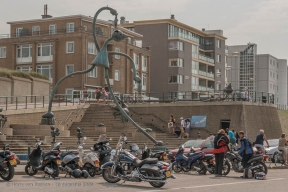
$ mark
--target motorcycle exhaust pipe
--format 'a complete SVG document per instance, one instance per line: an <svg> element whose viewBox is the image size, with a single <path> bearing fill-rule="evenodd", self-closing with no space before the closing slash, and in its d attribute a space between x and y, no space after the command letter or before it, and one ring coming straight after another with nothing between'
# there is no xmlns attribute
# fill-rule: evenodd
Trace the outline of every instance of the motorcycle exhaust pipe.
<svg viewBox="0 0 288 192"><path fill-rule="evenodd" d="M193 166L193 169L197 170L195 171L200 171L201 169L201 168Z"/></svg>
<svg viewBox="0 0 288 192"><path fill-rule="evenodd" d="M142 179L142 181L147 182L155 182L164 183L168 183L168 181L166 180L154 180L146 179Z"/></svg>
<svg viewBox="0 0 288 192"><path fill-rule="evenodd" d="M45 172L47 172L49 174L53 174L54 170L50 168L46 167L44 168Z"/></svg>

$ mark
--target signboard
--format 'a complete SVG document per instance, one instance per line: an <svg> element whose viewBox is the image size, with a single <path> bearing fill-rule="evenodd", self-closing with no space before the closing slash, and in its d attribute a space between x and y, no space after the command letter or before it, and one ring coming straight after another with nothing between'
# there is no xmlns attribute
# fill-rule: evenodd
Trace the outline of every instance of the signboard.
<svg viewBox="0 0 288 192"><path fill-rule="evenodd" d="M207 116L192 116L190 121L191 121L190 127L193 128L205 128L206 126L206 122Z"/></svg>

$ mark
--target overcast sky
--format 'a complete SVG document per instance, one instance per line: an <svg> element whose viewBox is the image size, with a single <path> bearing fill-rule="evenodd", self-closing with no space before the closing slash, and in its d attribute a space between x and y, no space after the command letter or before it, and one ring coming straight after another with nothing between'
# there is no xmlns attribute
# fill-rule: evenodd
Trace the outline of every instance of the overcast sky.
<svg viewBox="0 0 288 192"><path fill-rule="evenodd" d="M258 44L258 54L270 54L278 58L288 59L288 0L9 0L1 0L0 11L0 34L5 34L9 33L9 26L6 22L11 21L33 19L42 18L44 4L48 4L48 14L55 16L60 16L76 14L81 14L89 16L93 16L97 10L103 6L109 6L117 10L120 16L125 16L127 21L131 21L170 18L170 13L174 14L177 20L184 23L199 29L205 28L208 29L222 29L225 35L228 39L226 44L231 45L245 44L252 42ZM101 14L99 18L105 20L114 19L107 13Z"/></svg>

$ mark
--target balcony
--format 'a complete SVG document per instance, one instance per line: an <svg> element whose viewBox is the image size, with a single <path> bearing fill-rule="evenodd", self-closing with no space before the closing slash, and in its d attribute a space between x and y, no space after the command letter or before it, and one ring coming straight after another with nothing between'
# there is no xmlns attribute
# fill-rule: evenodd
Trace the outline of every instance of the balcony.
<svg viewBox="0 0 288 192"><path fill-rule="evenodd" d="M192 41L199 44L199 38L194 37L190 35L190 36L185 33L177 32L170 32L168 36L171 37L178 37Z"/></svg>
<svg viewBox="0 0 288 192"><path fill-rule="evenodd" d="M214 88L207 88L207 91L212 92L214 92Z"/></svg>
<svg viewBox="0 0 288 192"><path fill-rule="evenodd" d="M207 87L206 87L199 85L199 91L207 91Z"/></svg>
<svg viewBox="0 0 288 192"><path fill-rule="evenodd" d="M208 74L204 71L199 70L199 75L204 76L206 77L207 75Z"/></svg>
<svg viewBox="0 0 288 192"><path fill-rule="evenodd" d="M193 85L193 83L191 87L192 89L193 90L198 90L198 85Z"/></svg>
<svg viewBox="0 0 288 192"><path fill-rule="evenodd" d="M214 74L213 73L209 73L204 71L199 70L199 75L203 76L214 79Z"/></svg>
<svg viewBox="0 0 288 192"><path fill-rule="evenodd" d="M212 73L207 73L207 77L210 78L214 79L214 74Z"/></svg>
<svg viewBox="0 0 288 192"><path fill-rule="evenodd" d="M200 55L199 53L199 59L210 63L214 64L214 59L210 57L204 55Z"/></svg>
<svg viewBox="0 0 288 192"><path fill-rule="evenodd" d="M198 74L198 70L196 69L192 69L192 74Z"/></svg>

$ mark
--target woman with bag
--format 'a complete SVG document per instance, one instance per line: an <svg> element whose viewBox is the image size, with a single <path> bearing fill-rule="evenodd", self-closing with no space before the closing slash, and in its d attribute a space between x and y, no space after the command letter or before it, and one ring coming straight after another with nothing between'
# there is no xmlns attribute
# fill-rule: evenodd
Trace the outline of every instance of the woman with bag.
<svg viewBox="0 0 288 192"><path fill-rule="evenodd" d="M227 134L226 134L224 129L220 129L214 140L214 147L213 152L215 155L216 164L215 169L215 177L221 177L226 175L222 175L223 164L224 158L224 154L228 149L229 139L227 138Z"/></svg>

